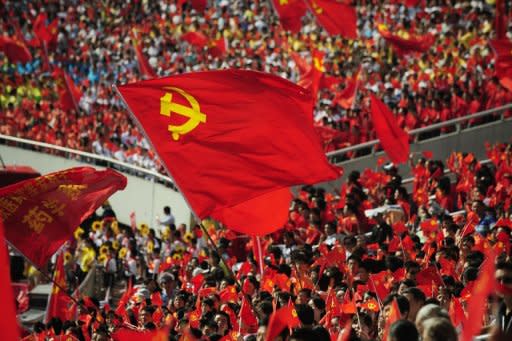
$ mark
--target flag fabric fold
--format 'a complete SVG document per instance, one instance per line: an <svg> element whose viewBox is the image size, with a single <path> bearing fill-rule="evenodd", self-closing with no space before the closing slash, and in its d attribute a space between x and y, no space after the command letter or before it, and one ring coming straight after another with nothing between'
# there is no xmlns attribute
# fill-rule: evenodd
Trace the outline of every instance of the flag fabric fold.
<svg viewBox="0 0 512 341"><path fill-rule="evenodd" d="M109 197L118 190L124 189L126 185L126 177L110 169L98 171L90 167L77 167L66 170L56 172L32 179L22 181L0 189L0 210L6 229L6 237L19 251L36 265L42 267L48 260L72 235L81 222L90 215Z"/></svg>
<svg viewBox="0 0 512 341"><path fill-rule="evenodd" d="M16 315L15 301L10 278L9 259L9 255L4 238L5 234L4 227L1 218L0 221L0 293L0 297L2 301L2 317L0 320L0 329L2 332L2 340L9 341L16 341L20 339L19 334L18 323Z"/></svg>
<svg viewBox="0 0 512 341"><path fill-rule="evenodd" d="M0 49L7 57L11 62L15 63L19 62L24 64L32 60L32 55L27 47L24 42L17 38L13 38L5 36L0 36Z"/></svg>
<svg viewBox="0 0 512 341"><path fill-rule="evenodd" d="M490 43L495 53L495 69L496 75L500 81L501 85L508 89L510 91L512 91L512 42L507 39L501 39L499 40L491 40Z"/></svg>
<svg viewBox="0 0 512 341"><path fill-rule="evenodd" d="M423 36L414 36L410 35L406 38L391 33L385 25L378 25L378 31L383 38L393 46L396 51L398 55L402 56L410 53L417 52L424 52L428 51L434 42L434 38L431 34L427 34Z"/></svg>
<svg viewBox="0 0 512 341"><path fill-rule="evenodd" d="M371 94L371 116L376 132L381 144L391 161L397 164L406 162L408 160L410 147L408 140L408 136L398 125L395 117L388 107L379 99L375 95Z"/></svg>
<svg viewBox="0 0 512 341"><path fill-rule="evenodd" d="M49 301L46 312L46 316L45 321L49 322L51 318L56 317L60 318L63 321L67 320L68 310L68 305L71 300L69 296L63 291L67 289L66 273L64 267L64 252L60 252L57 258L53 278L54 282L52 286L52 290L50 294Z"/></svg>
<svg viewBox="0 0 512 341"><path fill-rule="evenodd" d="M270 317L265 340L270 341L274 340L281 332L285 327L293 328L299 325L300 321L297 317L297 312L294 313L295 309L289 305L276 311L274 311Z"/></svg>
<svg viewBox="0 0 512 341"><path fill-rule="evenodd" d="M340 35L348 39L357 39L358 36L357 31L357 15L355 7L335 0L306 0L312 13L314 14L319 24L331 35Z"/></svg>
<svg viewBox="0 0 512 341"><path fill-rule="evenodd" d="M507 12L506 11L505 0L496 0L495 7L495 25L496 39L506 39L507 26L508 20Z"/></svg>
<svg viewBox="0 0 512 341"><path fill-rule="evenodd" d="M137 61L139 66L139 70L141 74L145 79L149 79L157 77L157 75L150 65L143 53L140 41L137 36L136 30L135 29L131 31L131 37L134 50Z"/></svg>
<svg viewBox="0 0 512 341"><path fill-rule="evenodd" d="M209 217L214 218L233 230L251 235L264 235L281 228L287 218L291 196L289 186L307 183L311 184L337 178L341 171L328 163L312 123L310 92L277 76L251 71L225 70L185 74L120 86L119 91L143 129L193 210L202 219Z"/></svg>
<svg viewBox="0 0 512 341"><path fill-rule="evenodd" d="M301 19L305 14L307 10L307 7L304 0L272 0L275 9L279 17L279 20L284 29L296 33L300 31L302 24Z"/></svg>

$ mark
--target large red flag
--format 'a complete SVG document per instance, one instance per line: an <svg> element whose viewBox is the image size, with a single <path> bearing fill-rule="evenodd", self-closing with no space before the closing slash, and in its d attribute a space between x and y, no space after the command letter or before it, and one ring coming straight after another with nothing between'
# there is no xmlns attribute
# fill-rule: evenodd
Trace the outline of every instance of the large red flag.
<svg viewBox="0 0 512 341"><path fill-rule="evenodd" d="M7 57L11 62L15 63L17 62L26 63L32 60L32 56L29 50L26 45L22 41L17 38L12 38L5 36L0 36L0 49Z"/></svg>
<svg viewBox="0 0 512 341"><path fill-rule="evenodd" d="M398 125L395 117L388 107L375 96L371 93L371 115L376 132L381 144L391 161L395 163L402 163L407 161L409 156L409 147L408 136Z"/></svg>
<svg viewBox="0 0 512 341"><path fill-rule="evenodd" d="M289 305L272 313L270 317L265 340L270 341L274 340L281 332L285 327L293 328L299 325L300 321L296 315L295 309Z"/></svg>
<svg viewBox="0 0 512 341"><path fill-rule="evenodd" d="M510 91L512 91L512 41L505 39L499 40L491 40L491 45L494 50L496 58L495 59L495 67L496 75L499 79L502 86L506 87Z"/></svg>
<svg viewBox="0 0 512 341"><path fill-rule="evenodd" d="M14 304L15 300L13 295L10 277L9 262L9 254L5 245L4 236L4 229L2 219L0 219L0 296L2 303L2 318L0 318L0 327L2 338L2 340L9 341L15 341L19 340L19 332L15 306Z"/></svg>
<svg viewBox="0 0 512 341"><path fill-rule="evenodd" d="M157 77L156 73L154 71L150 66L148 61L144 55L141 47L139 39L138 39L136 30L134 29L131 33L131 35L133 46L139 67L139 70L141 74L145 79L149 79Z"/></svg>
<svg viewBox="0 0 512 341"><path fill-rule="evenodd" d="M410 36L406 38L391 33L385 25L379 25L378 30L381 35L385 40L391 44L396 51L398 55L405 55L409 53L416 52L427 52L432 45L434 41L434 37L429 34L422 36Z"/></svg>
<svg viewBox="0 0 512 341"><path fill-rule="evenodd" d="M302 26L301 19L305 14L307 10L307 6L303 0L272 0L275 9L278 14L280 22L284 29L288 30L294 33L299 32Z"/></svg>
<svg viewBox="0 0 512 341"><path fill-rule="evenodd" d="M277 76L252 71L232 70L223 70L185 74L121 86L119 91L137 119L141 124L159 155L193 210L202 219L212 216L234 230L251 235L265 235L278 229L287 221L290 196L289 186L331 180L338 177L339 170L327 162L318 137L312 125L310 94L302 88Z"/></svg>
<svg viewBox="0 0 512 341"><path fill-rule="evenodd" d="M495 6L495 23L496 39L506 39L506 36L508 20L507 12L506 11L505 0L496 0Z"/></svg>
<svg viewBox="0 0 512 341"><path fill-rule="evenodd" d="M71 300L69 296L61 290L66 290L67 286L66 277L64 266L64 252L60 252L57 258L53 277L54 281L50 295L48 306L47 308L45 321L47 322L53 317L58 317L63 321L67 320L68 310L68 305Z"/></svg>
<svg viewBox="0 0 512 341"><path fill-rule="evenodd" d="M307 0L311 10L322 27L331 35L340 35L349 39L357 39L357 15L356 10L353 6L342 3L335 0Z"/></svg>
<svg viewBox="0 0 512 341"><path fill-rule="evenodd" d="M126 188L126 177L110 169L98 171L90 167L77 167L20 182L0 189L0 211L6 227L6 238L26 257L39 266L43 266L62 244L72 236L74 231L81 222L90 215L109 197L118 190Z"/></svg>
<svg viewBox="0 0 512 341"><path fill-rule="evenodd" d="M473 340L473 337L479 333L482 327L483 319L487 306L486 304L488 296L494 292L496 288L495 269L495 251L491 248L488 253L486 258L480 269L479 275L474 284L470 299L469 300L467 306L468 316L460 338L461 341L469 341Z"/></svg>

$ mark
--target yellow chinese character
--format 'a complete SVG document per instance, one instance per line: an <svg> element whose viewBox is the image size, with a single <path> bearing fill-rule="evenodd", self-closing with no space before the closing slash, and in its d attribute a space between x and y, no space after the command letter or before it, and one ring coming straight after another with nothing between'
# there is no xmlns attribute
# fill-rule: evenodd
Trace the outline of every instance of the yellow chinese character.
<svg viewBox="0 0 512 341"><path fill-rule="evenodd" d="M54 199L50 199L52 200L45 200L42 202L43 206L49 210L55 215L62 217L64 214L64 210L66 206L64 203L59 203L59 201Z"/></svg>
<svg viewBox="0 0 512 341"><path fill-rule="evenodd" d="M83 190L87 188L87 185L75 185L69 184L67 185L61 185L59 186L59 190L64 193L67 197L74 201L76 201L80 195Z"/></svg>
<svg viewBox="0 0 512 341"><path fill-rule="evenodd" d="M47 223L53 222L53 217L43 210L42 210L37 206L35 206L23 217L22 222L28 225L30 229L34 231L39 234L42 232Z"/></svg>

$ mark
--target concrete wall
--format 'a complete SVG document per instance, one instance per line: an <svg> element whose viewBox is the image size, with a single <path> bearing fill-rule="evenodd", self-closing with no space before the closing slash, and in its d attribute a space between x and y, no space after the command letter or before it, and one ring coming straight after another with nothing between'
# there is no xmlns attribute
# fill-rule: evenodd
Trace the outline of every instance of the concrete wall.
<svg viewBox="0 0 512 341"><path fill-rule="evenodd" d="M190 211L182 195L170 188L158 183L123 173L128 178L128 184L124 191L117 192L109 199L118 217L119 221L126 224L130 223L129 215L133 210L136 214L137 223L148 223L151 227L155 225L155 217L157 214L161 216L163 207L167 205L171 206L177 223L190 223ZM68 168L82 166L92 166L89 164L61 157L4 145L0 145L0 154L5 164L29 165L41 173L44 174ZM94 166L95 168L100 169L104 167Z"/></svg>
<svg viewBox="0 0 512 341"><path fill-rule="evenodd" d="M445 161L453 151L462 152L473 152L479 160L487 159L485 151L485 142L510 142L512 135L512 119L507 119L502 121L498 121L448 134L411 144L411 152L419 152L427 150L433 152L433 158ZM352 170L357 170L361 171L366 168L375 168L379 157L383 156L384 152L375 153L377 154L364 156L354 160L342 162L338 164L344 168L344 175L341 179L328 183L321 184L321 186L327 189L340 188L341 184ZM411 176L409 165L399 165L400 173L404 179Z"/></svg>

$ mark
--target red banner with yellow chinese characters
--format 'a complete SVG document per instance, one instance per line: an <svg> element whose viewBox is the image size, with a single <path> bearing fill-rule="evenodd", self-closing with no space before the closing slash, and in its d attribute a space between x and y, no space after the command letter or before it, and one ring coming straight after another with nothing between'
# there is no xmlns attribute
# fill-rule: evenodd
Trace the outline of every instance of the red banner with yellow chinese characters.
<svg viewBox="0 0 512 341"><path fill-rule="evenodd" d="M126 177L110 169L98 171L90 167L77 167L20 182L0 189L0 213L5 225L6 239L12 243L17 249L38 266L44 265L63 243L72 236L73 232L83 220L93 213L105 200L118 190L124 189L127 183Z"/></svg>

